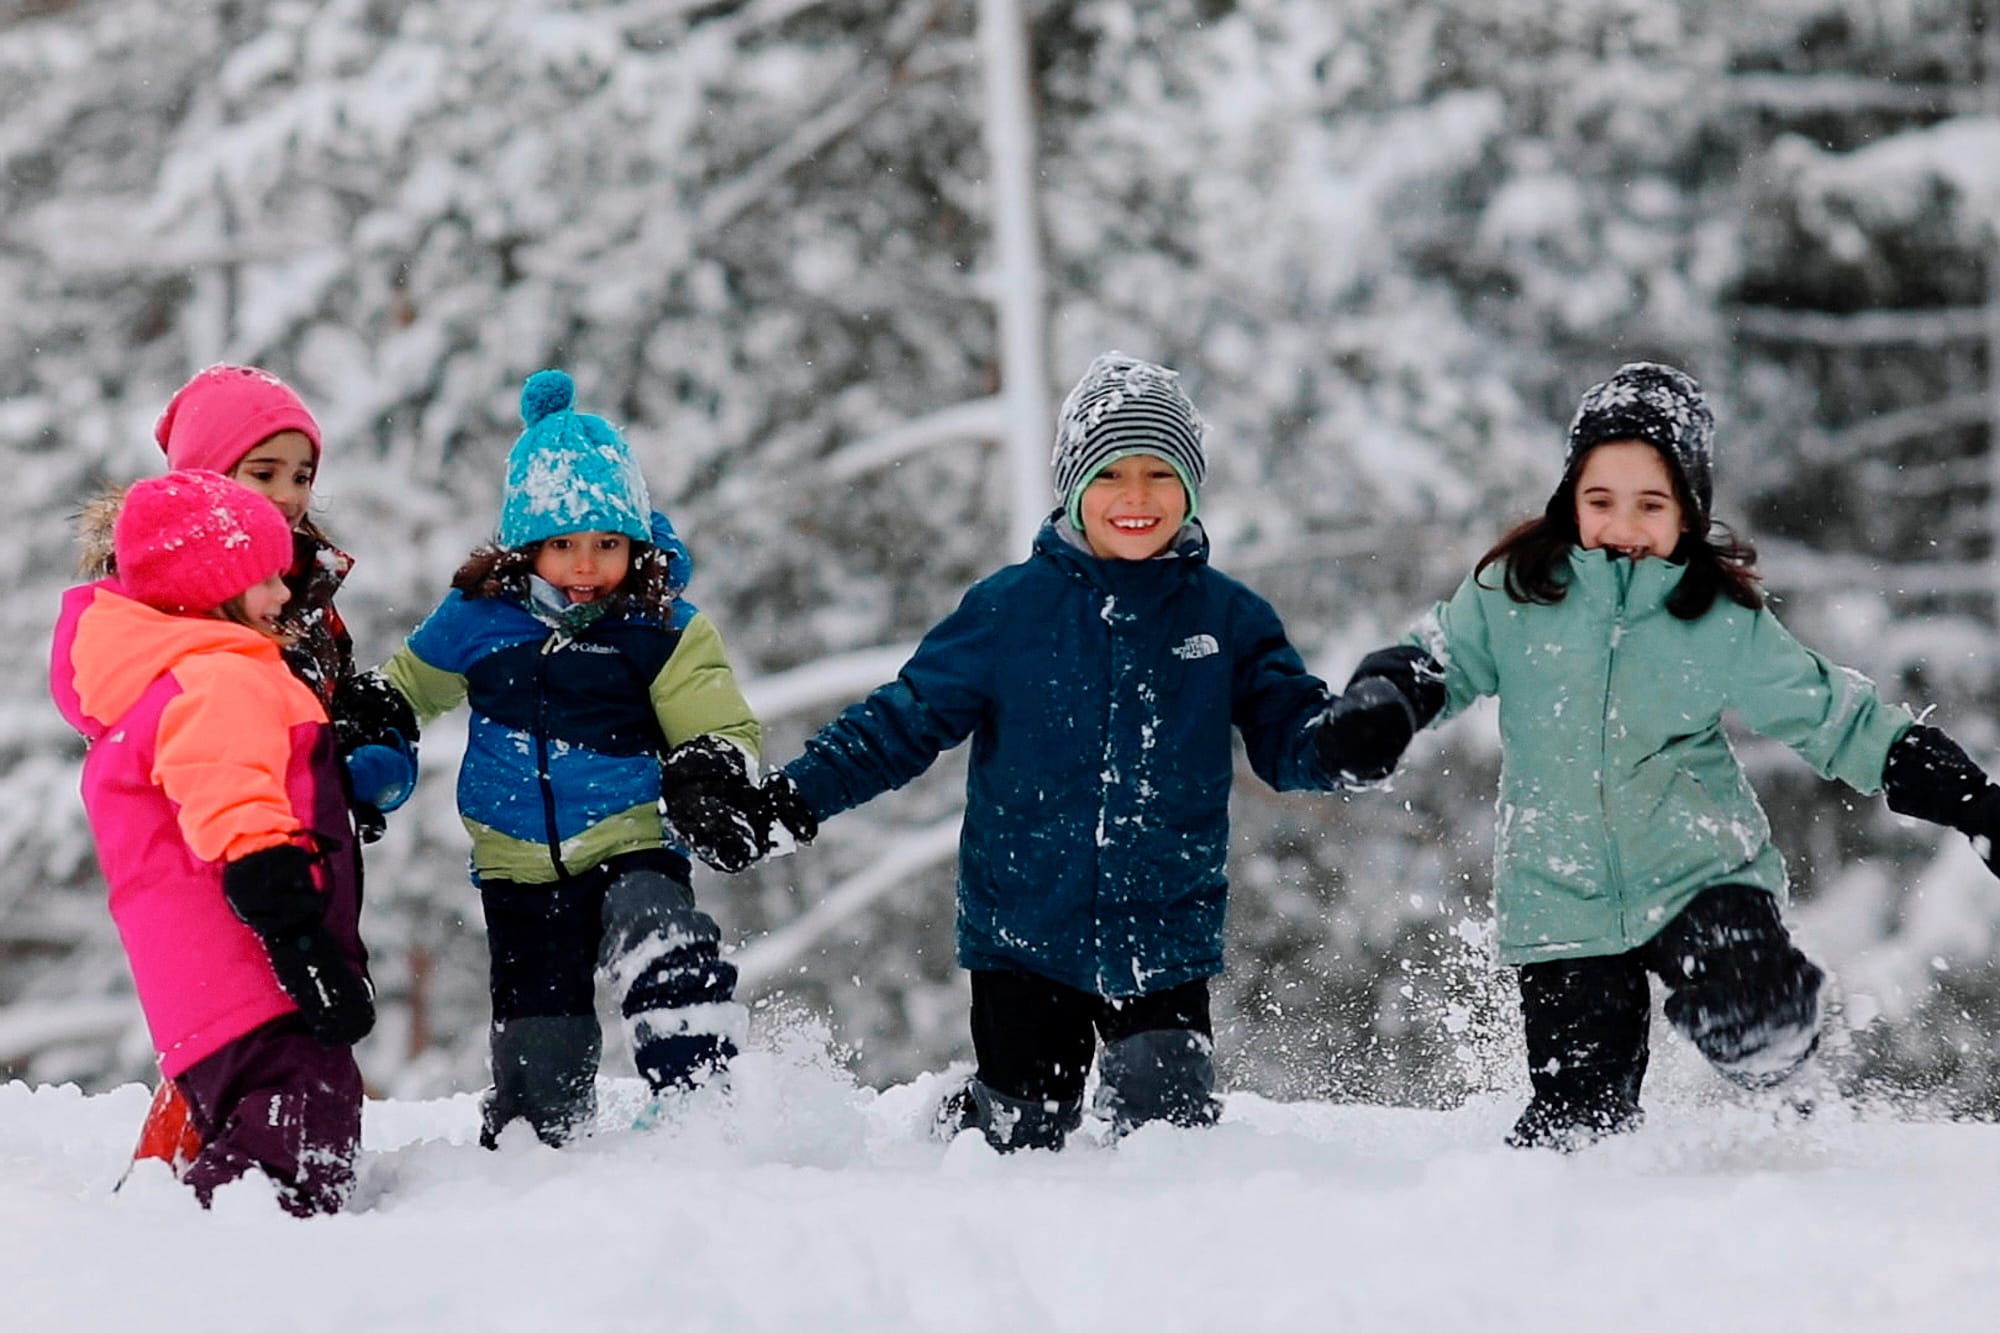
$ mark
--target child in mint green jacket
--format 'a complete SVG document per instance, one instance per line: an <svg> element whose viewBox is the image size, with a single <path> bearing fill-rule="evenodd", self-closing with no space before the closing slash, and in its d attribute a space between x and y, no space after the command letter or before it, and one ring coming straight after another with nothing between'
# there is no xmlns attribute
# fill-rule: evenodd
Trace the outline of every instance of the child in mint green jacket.
<svg viewBox="0 0 2000 1333"><path fill-rule="evenodd" d="M1713 418L1695 381L1669 366L1634 362L1585 394L1569 430L1564 474L1544 513L1503 536L1452 598L1434 608L1406 644L1371 656L1356 674L1392 679L1424 718L1450 717L1484 695L1498 696L1503 747L1494 883L1500 961L1518 966L1533 1098L1508 1137L1512 1145L1566 1148L1639 1126L1650 1013L1649 971L1667 987L1666 1016L1727 1079L1750 1089L1777 1087L1803 1067L1820 1041L1822 972L1795 947L1780 917L1788 882L1762 809L1720 726L1724 711L1794 749L1819 773L1867 793L1886 792L1890 808L1967 832L1993 866L2000 792L1944 733L1881 700L1872 682L1801 645L1773 617L1760 588L1752 549L1710 522Z"/></svg>

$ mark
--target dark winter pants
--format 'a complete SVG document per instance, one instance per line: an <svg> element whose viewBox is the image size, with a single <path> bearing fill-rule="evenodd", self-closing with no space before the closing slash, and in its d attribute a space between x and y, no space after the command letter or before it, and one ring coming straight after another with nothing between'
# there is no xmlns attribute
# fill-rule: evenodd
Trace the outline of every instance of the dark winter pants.
<svg viewBox="0 0 2000 1333"><path fill-rule="evenodd" d="M713 919L695 908L686 859L661 849L622 854L557 884L522 884L488 878L480 886L491 957L493 1093L487 1102L484 1140L491 1144L502 1125L525 1117L545 1142L562 1143L594 1114L594 1082L602 1049L594 998L596 973L602 967L621 996L621 1008L639 1072L656 1091L695 1086L733 1058L746 1025L743 1009L732 1002L737 969L719 956L719 931Z"/></svg>
<svg viewBox="0 0 2000 1333"><path fill-rule="evenodd" d="M1121 1132L1156 1119L1186 1125L1213 1123L1220 1109L1213 1096L1212 1035L1207 981L1194 981L1157 994L1110 998L1079 991L1024 972L973 971L971 1025L978 1070L972 1091L981 1129L996 1148L1059 1147L1064 1135L1079 1123L1083 1091L1098 1036L1102 1038L1099 1104Z"/></svg>
<svg viewBox="0 0 2000 1333"><path fill-rule="evenodd" d="M292 1014L251 1031L175 1077L202 1145L182 1176L206 1208L218 1188L258 1169L277 1183L280 1203L297 1217L337 1212L351 1196L359 1144L363 1095L362 1080L350 1047L323 1047Z"/></svg>
<svg viewBox="0 0 2000 1333"><path fill-rule="evenodd" d="M1659 976L1668 990L1665 1015L1727 1079L1749 1088L1771 1087L1794 1073L1817 1046L1822 972L1793 945L1770 893L1727 884L1704 891L1652 941L1624 954L1527 964L1520 968L1521 997L1533 1100L1510 1139L1521 1146L1564 1145L1568 1140L1631 1128L1638 1123L1640 1089L1647 1065L1650 1010L1649 971Z"/></svg>

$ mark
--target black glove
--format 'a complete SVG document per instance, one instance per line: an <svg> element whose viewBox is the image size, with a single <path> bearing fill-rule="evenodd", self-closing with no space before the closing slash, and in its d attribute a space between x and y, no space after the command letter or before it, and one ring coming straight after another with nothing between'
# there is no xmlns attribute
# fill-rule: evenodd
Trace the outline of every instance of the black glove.
<svg viewBox="0 0 2000 1333"><path fill-rule="evenodd" d="M1956 829L1974 839L1974 846L1993 872L2000 872L2000 790L1952 739L1936 728L1920 724L1909 729L1889 750L1882 777L1888 804L1893 811Z"/></svg>
<svg viewBox="0 0 2000 1333"><path fill-rule="evenodd" d="M715 735L701 735L673 749L662 759L662 799L666 822L676 838L708 865L727 874L742 871L770 851L770 812L761 790L750 779L747 757L739 747Z"/></svg>
<svg viewBox="0 0 2000 1333"><path fill-rule="evenodd" d="M781 769L765 780L761 789L771 820L785 829L799 845L810 844L819 830L819 821L787 774Z"/></svg>
<svg viewBox="0 0 2000 1333"><path fill-rule="evenodd" d="M385 834L387 825L386 817L381 810L370 804L358 800L350 803L350 811L358 839L364 844L374 844Z"/></svg>
<svg viewBox="0 0 2000 1333"><path fill-rule="evenodd" d="M365 744L388 744L409 752L413 759L420 736L420 725L407 699L377 670L344 675L337 684L328 710L335 730L336 749L344 757Z"/></svg>
<svg viewBox="0 0 2000 1333"><path fill-rule="evenodd" d="M1400 690L1386 678L1371 677L1356 682L1324 711L1316 740L1316 754L1326 775L1348 783L1373 783L1387 778L1417 730L1415 712Z"/></svg>
<svg viewBox="0 0 2000 1333"><path fill-rule="evenodd" d="M312 881L312 853L295 844L283 844L249 854L223 867L223 893L232 910L263 941L279 984L296 1005L309 1031L321 1044L331 1047L352 1045L371 1031L375 1020L372 988L324 927L325 900Z"/></svg>
<svg viewBox="0 0 2000 1333"><path fill-rule="evenodd" d="M1364 679L1378 678L1387 680L1397 687L1411 707L1416 728L1420 730L1431 722L1444 707L1447 697L1442 666L1424 650L1411 645L1396 645L1372 652L1363 658L1348 682L1348 689Z"/></svg>

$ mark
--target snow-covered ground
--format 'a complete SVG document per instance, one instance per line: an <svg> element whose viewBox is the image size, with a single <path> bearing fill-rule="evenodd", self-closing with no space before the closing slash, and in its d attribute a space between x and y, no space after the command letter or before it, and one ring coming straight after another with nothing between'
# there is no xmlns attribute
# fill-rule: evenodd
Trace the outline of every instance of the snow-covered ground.
<svg viewBox="0 0 2000 1333"><path fill-rule="evenodd" d="M996 1156L972 1133L939 1145L922 1132L942 1077L877 1091L855 1086L807 1031L744 1055L730 1090L699 1093L650 1130L624 1128L642 1104L636 1081L606 1080L601 1134L559 1153L512 1131L496 1153L475 1145L475 1097L368 1103L360 1198L346 1216L302 1222L286 1217L257 1181L225 1189L208 1215L154 1163L112 1192L149 1094L137 1084L90 1096L73 1088L0 1084L0 1299L6 1328L21 1330L482 1330L1078 1330L1536 1330L1700 1331L1990 1330L2000 1318L2000 1126L1900 1122L1840 1107L1783 1127L1768 1113L1703 1097L1656 1097L1643 1132L1571 1157L1509 1151L1498 1141L1516 1108L1510 1098L1445 1113L1229 1097L1223 1124L1204 1132L1151 1127L1112 1147L1089 1130L1064 1153Z"/></svg>

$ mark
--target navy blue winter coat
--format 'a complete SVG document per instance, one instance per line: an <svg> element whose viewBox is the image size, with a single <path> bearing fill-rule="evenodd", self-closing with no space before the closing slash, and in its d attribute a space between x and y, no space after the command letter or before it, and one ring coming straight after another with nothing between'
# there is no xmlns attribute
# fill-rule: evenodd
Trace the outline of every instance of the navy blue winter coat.
<svg viewBox="0 0 2000 1333"><path fill-rule="evenodd" d="M1337 788L1315 758L1313 736L1330 693L1305 667L1267 602L1207 564L1207 538L1191 523L1170 556L1140 562L1096 559L1052 521L1039 532L1031 558L976 583L955 611L930 632L897 677L824 727L785 770L822 820L914 779L944 751L970 736L972 747L958 874L958 957L964 968L1026 971L1078 990L1113 997L1159 992L1222 970L1232 725L1242 733L1254 772L1278 790Z"/></svg>

